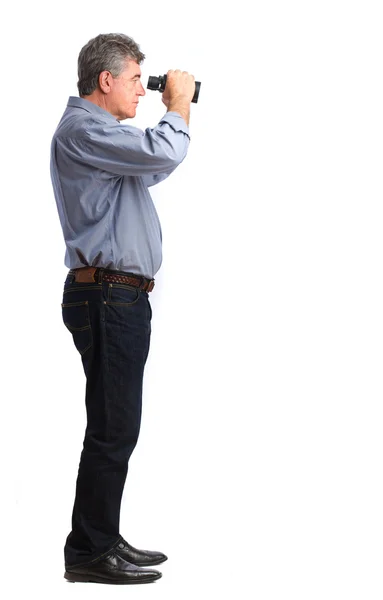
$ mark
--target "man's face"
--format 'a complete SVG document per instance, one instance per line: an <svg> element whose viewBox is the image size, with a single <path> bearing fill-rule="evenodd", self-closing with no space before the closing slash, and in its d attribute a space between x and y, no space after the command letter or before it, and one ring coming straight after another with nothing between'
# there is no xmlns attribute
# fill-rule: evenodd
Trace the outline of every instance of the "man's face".
<svg viewBox="0 0 383 600"><path fill-rule="evenodd" d="M135 117L136 111L140 96L144 96L146 93L143 87L140 79L141 75L141 69L137 62L129 60L125 69L119 76L113 78L113 87L109 99L111 103L111 111L118 120L122 120Z"/></svg>

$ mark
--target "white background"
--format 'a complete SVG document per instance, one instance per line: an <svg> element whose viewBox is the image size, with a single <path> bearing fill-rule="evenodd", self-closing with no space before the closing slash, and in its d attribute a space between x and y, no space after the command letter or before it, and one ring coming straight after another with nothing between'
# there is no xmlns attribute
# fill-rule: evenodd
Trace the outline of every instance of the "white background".
<svg viewBox="0 0 383 600"><path fill-rule="evenodd" d="M172 599L238 598L266 600L381 599L383 591L382 380L383 349L382 224L382 21L379 1L345 1L173 2L14 2L2 10L2 222L2 273L1 560L1 588L8 588L7 598L91 598L118 597ZM98 33L121 32L134 37L147 57L142 66L142 81L178 68L191 72L201 84L199 101L191 107L189 155L172 176L151 190L163 228L163 262L150 298L153 310L151 349L146 368L141 436L130 463L121 511L121 534L136 547L163 550L170 559L159 567L163 579L147 586L107 586L64 581L63 545L69 532L78 463L85 429L85 381L80 358L61 319L62 289L67 270L64 264L65 248L49 175L49 143L70 95L77 95L77 56L82 46ZM130 125L154 127L166 110L158 92L148 91Z"/></svg>

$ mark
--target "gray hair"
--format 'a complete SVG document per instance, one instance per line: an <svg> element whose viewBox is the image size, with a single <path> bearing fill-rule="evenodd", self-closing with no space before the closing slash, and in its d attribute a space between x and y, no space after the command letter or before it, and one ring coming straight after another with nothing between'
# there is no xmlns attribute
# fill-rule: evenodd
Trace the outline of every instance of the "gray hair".
<svg viewBox="0 0 383 600"><path fill-rule="evenodd" d="M101 72L107 70L115 77L119 76L126 67L128 59L132 59L139 64L145 59L145 55L140 51L139 46L133 39L123 34L112 33L110 34L101 34L90 40L81 50L78 57L78 80L77 85L80 97L92 94L98 86L98 77Z"/></svg>

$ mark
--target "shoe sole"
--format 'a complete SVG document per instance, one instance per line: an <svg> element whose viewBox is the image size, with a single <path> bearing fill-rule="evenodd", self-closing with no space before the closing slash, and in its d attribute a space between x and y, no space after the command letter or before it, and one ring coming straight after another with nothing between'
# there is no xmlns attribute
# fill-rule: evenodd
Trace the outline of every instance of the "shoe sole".
<svg viewBox="0 0 383 600"><path fill-rule="evenodd" d="M95 575L90 575L74 573L66 571L64 577L67 581L72 582L89 582L93 583L116 584L140 584L149 583L153 582L162 577L162 574L151 576L144 579L126 580L117 580L109 579Z"/></svg>

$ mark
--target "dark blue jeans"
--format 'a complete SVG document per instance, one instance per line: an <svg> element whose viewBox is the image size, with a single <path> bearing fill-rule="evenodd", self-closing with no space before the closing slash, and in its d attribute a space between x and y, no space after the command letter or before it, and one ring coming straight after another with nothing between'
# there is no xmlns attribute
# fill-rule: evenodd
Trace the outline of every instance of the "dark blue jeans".
<svg viewBox="0 0 383 600"><path fill-rule="evenodd" d="M72 335L74 344L81 357L86 379L86 402L87 423L79 465L72 519L72 529L66 540L64 555L66 567L94 562L116 546L121 538L119 527L121 500L128 469L128 462L139 436L142 402L142 392L144 368L149 351L152 313L147 292L125 284L109 283L100 281L100 271L96 271L96 283L80 283L74 281L74 275L68 273L63 289L62 315L65 325Z"/></svg>

